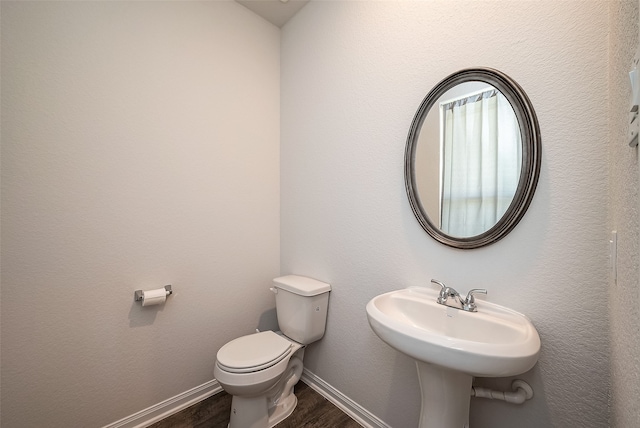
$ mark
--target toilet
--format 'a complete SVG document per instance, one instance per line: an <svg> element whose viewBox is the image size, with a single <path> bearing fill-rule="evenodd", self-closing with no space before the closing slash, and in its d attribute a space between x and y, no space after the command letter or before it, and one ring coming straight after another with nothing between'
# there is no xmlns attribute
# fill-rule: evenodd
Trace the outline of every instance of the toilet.
<svg viewBox="0 0 640 428"><path fill-rule="evenodd" d="M275 294L277 318L280 331L264 331L240 337L225 344L217 353L214 376L224 390L232 396L231 416L228 428L270 428L288 417L297 406L297 399L292 390L302 374L305 346L322 338L325 331L330 285L311 278L295 275L288 275L274 279L271 291Z"/></svg>

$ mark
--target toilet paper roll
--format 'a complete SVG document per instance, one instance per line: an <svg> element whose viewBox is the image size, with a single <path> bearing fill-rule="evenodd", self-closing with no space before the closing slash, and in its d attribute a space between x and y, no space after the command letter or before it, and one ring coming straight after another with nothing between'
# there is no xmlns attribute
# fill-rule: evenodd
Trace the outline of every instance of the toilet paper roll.
<svg viewBox="0 0 640 428"><path fill-rule="evenodd" d="M147 306L163 304L166 300L166 298L169 293L165 288L156 289L147 291L143 291L142 302L142 306Z"/></svg>

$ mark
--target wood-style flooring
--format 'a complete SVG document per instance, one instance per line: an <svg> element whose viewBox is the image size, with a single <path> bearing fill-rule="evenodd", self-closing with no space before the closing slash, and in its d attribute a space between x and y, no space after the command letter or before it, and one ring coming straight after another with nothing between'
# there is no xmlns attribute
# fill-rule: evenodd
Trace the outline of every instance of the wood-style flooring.
<svg viewBox="0 0 640 428"><path fill-rule="evenodd" d="M302 382L298 382L294 390L298 399L298 403L293 413L287 418L273 428L361 428L361 425L356 422L326 399L311 388ZM207 399L150 426L150 428L226 428L230 418L231 402L231 396L225 392L221 392Z"/></svg>

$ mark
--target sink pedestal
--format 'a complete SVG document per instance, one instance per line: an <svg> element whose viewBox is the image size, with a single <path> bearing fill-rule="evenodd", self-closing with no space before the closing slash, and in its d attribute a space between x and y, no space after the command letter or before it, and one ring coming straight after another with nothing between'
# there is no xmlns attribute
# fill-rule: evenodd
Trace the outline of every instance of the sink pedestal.
<svg viewBox="0 0 640 428"><path fill-rule="evenodd" d="M416 360L422 399L419 428L469 428L469 420L470 396L473 377L464 373L451 370L435 365Z"/></svg>

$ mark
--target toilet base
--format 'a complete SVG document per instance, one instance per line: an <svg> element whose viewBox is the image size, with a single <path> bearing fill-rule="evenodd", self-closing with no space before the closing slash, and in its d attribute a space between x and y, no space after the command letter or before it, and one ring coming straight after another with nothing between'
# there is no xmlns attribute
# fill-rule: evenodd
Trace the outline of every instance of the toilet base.
<svg viewBox="0 0 640 428"><path fill-rule="evenodd" d="M292 356L282 377L270 392L263 395L248 397L233 395L230 422L227 428L271 428L291 415L297 404L297 398L293 391L302 374L303 366L304 347L300 347Z"/></svg>
<svg viewBox="0 0 640 428"><path fill-rule="evenodd" d="M268 407L268 398L264 396L248 398L237 396L232 396L231 414L228 428L271 428L281 422L292 414L297 404L297 397L292 393L284 398L275 406L270 409Z"/></svg>
<svg viewBox="0 0 640 428"><path fill-rule="evenodd" d="M269 428L273 427L291 415L295 409L297 402L297 397L292 393L285 399L280 403L271 410L273 410L268 419L268 424Z"/></svg>
<svg viewBox="0 0 640 428"><path fill-rule="evenodd" d="M268 408L267 399L263 396L246 398L248 397L233 396L232 400L230 421L227 428L264 428L269 427Z"/></svg>

